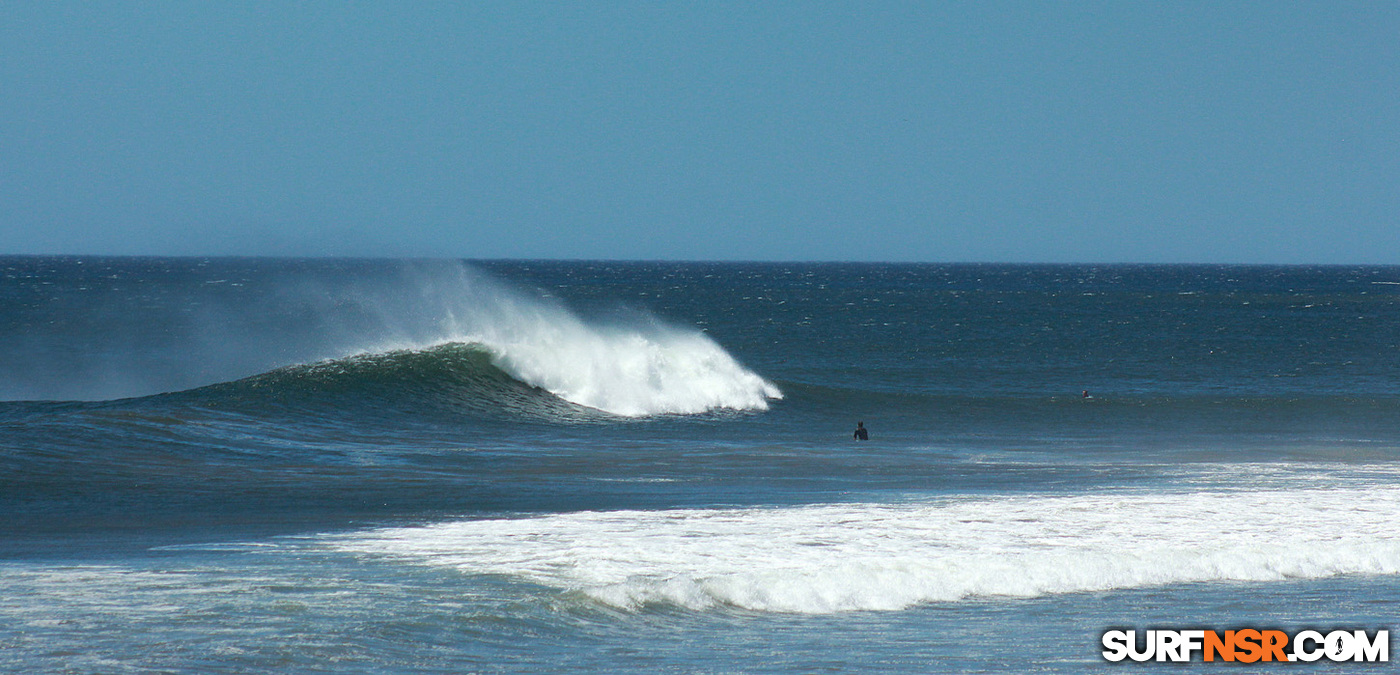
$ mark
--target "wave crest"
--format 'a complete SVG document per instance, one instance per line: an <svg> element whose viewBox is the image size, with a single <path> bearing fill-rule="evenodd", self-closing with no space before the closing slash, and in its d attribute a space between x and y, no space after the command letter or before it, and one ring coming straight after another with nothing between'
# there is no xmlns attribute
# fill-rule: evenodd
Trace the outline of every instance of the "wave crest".
<svg viewBox="0 0 1400 675"><path fill-rule="evenodd" d="M145 397L170 392L238 390L240 381L265 390L276 382L302 396L320 386L330 393L371 381L400 393L456 387L465 376L476 386L499 375L548 392L573 404L624 416L698 413L715 409L762 410L782 394L696 328L669 325L643 312L612 320L584 317L544 293L518 289L456 261L354 261L348 260L218 261L206 272L206 261L154 260L109 267L112 275L92 280L93 293L67 291L40 308L64 319L33 322L48 327L25 335L16 351L24 354L0 370L0 398L22 400L106 400ZM456 354L450 345L477 345L477 355Z"/></svg>
<svg viewBox="0 0 1400 675"><path fill-rule="evenodd" d="M362 354L281 368L240 381L203 388L199 392L223 398L232 397L271 400L301 408L317 409L327 405L340 409L363 410L365 405L381 410L421 410L434 407L457 413L513 416L560 421L587 419L589 411L517 379L493 364L493 354L481 344L448 343L420 350L399 350Z"/></svg>
<svg viewBox="0 0 1400 675"><path fill-rule="evenodd" d="M504 407L511 410L539 410L542 405L552 417L569 407L541 401L543 392L571 405L626 417L700 413L718 409L767 410L769 400L783 397L778 388L749 370L699 329L668 325L646 314L611 322L583 318L555 300L514 289L460 264L419 262L364 278L337 277L286 282L274 298L230 314L229 329L214 342L226 345L230 354L255 351L278 354L298 365L263 365L261 374L201 388L203 392L254 389L285 401L290 396L314 405L314 396L359 392L383 404L388 393L421 403L422 394L451 393L433 400L477 408ZM286 318L296 338L248 337L235 329L256 312Z"/></svg>
<svg viewBox="0 0 1400 675"><path fill-rule="evenodd" d="M696 329L670 326L648 316L623 325L585 320L558 303L526 295L460 269L434 271L430 280L415 284L422 292L415 302L417 315L425 312L433 319L419 322L412 350L448 343L478 344L490 353L492 363L515 378L575 404L623 416L699 413L716 409L767 410L769 400L783 397L780 389L744 367L713 340Z"/></svg>
<svg viewBox="0 0 1400 675"><path fill-rule="evenodd" d="M700 334L675 331L648 335L637 332L598 331L578 322L571 326L555 326L530 336L489 345L496 364L522 381L539 387L573 403L623 416L700 413L716 409L767 410L769 399L782 397L779 389L743 367L713 341Z"/></svg>
<svg viewBox="0 0 1400 675"><path fill-rule="evenodd" d="M770 384L742 367L713 342L682 334L661 340L634 335L605 337L584 332L571 340L542 344L523 342L494 346L477 342L450 342L421 349L403 349L366 353L281 368L232 383L210 386L199 391L216 395L255 396L289 402L319 401L334 404L344 397L410 407L421 406L427 401L462 411L509 413L560 420L587 418L590 411L622 416L700 413L716 409L759 410L767 408L767 398L782 395Z"/></svg>

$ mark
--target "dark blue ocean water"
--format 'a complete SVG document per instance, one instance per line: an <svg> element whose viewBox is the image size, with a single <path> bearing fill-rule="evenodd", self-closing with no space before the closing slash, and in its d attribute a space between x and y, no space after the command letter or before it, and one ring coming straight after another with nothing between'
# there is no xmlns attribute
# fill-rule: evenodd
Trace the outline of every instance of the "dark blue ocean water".
<svg viewBox="0 0 1400 675"><path fill-rule="evenodd" d="M9 672L148 672L527 673L1088 672L1106 670L1098 638L1106 627L1394 627L1400 588L1400 267L1354 267L781 264L0 257L0 669ZM857 420L872 429L870 442L851 440Z"/></svg>

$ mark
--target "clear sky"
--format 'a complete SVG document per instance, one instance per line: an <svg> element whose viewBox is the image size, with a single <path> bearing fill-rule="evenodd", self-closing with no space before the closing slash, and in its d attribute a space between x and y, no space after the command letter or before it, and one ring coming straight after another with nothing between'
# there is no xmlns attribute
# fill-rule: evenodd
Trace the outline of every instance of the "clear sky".
<svg viewBox="0 0 1400 675"><path fill-rule="evenodd" d="M634 259L1128 262L1400 263L1400 2L598 2L403 3L283 2L35 2L0 3L0 253L336 255Z"/></svg>

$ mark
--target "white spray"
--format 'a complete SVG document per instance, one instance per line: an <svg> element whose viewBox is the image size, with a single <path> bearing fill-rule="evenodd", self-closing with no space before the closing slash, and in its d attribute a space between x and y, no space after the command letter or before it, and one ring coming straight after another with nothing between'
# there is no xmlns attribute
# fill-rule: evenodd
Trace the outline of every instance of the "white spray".
<svg viewBox="0 0 1400 675"><path fill-rule="evenodd" d="M0 347L26 357L0 363L0 398L96 399L139 396L187 389L249 377L281 367L405 349L422 350L449 343L477 344L491 353L496 365L521 380L574 403L625 416L696 413L719 408L760 410L781 394L778 389L741 365L713 340L696 329L668 325L647 315L613 323L584 319L556 301L512 288L455 261L392 262L352 261L221 262L207 280L191 274L205 264L194 260L113 266L112 293L71 293L51 302L46 311L71 321L35 321L39 327ZM150 279L126 278L143 269Z"/></svg>
<svg viewBox="0 0 1400 675"><path fill-rule="evenodd" d="M415 266L406 274L413 297L361 288L355 301L374 307L388 333L386 338L366 351L427 348L446 343L480 344L492 353L495 363L514 377L577 404L624 416L697 413L715 409L762 410L782 395L778 388L744 367L713 340L696 329L668 325L647 316L623 325L583 320L561 304L513 290L462 265L441 263Z"/></svg>

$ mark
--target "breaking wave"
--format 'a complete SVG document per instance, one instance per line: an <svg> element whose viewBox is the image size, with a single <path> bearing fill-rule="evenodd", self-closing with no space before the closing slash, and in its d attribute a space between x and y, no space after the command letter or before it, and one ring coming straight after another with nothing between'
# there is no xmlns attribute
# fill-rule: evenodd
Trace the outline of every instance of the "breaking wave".
<svg viewBox="0 0 1400 675"><path fill-rule="evenodd" d="M619 317L585 317L542 293L511 287L458 262L419 261L342 266L308 265L261 279L259 288L207 283L179 286L164 303L78 313L93 320L61 336L85 347L71 366L85 376L63 376L63 367L33 367L13 388L70 399L91 400L144 397L163 392L235 393L310 398L354 391L367 394L465 393L460 403L486 405L539 398L541 391L571 405L627 417L700 413L716 409L763 410L782 394L778 388L743 366L718 343L696 328L673 325L641 312ZM34 356L35 362L67 363L48 352L68 352L59 345ZM62 383L45 382L52 372Z"/></svg>
<svg viewBox="0 0 1400 675"><path fill-rule="evenodd" d="M350 396L396 405L419 405L425 398L452 407L560 418L594 410L621 416L700 413L716 409L766 410L767 399L781 395L776 388L738 364L716 344L700 335L645 336L637 333L608 336L590 333L583 326L572 342L550 334L537 343L523 338L500 347L476 342L450 342L419 349L402 349L356 355L281 368L242 380L204 388L204 393L332 402Z"/></svg>
<svg viewBox="0 0 1400 675"><path fill-rule="evenodd" d="M362 289L351 298L361 313L377 316L379 342L353 356L364 359L364 354L450 354L453 345L466 345L485 354L491 365L518 381L550 393L570 403L623 416L699 413L715 409L766 410L770 399L782 398L779 389L743 366L712 339L696 329L669 325L649 316L613 323L583 318L557 302L519 292L458 265L414 269L388 295L380 289Z"/></svg>

